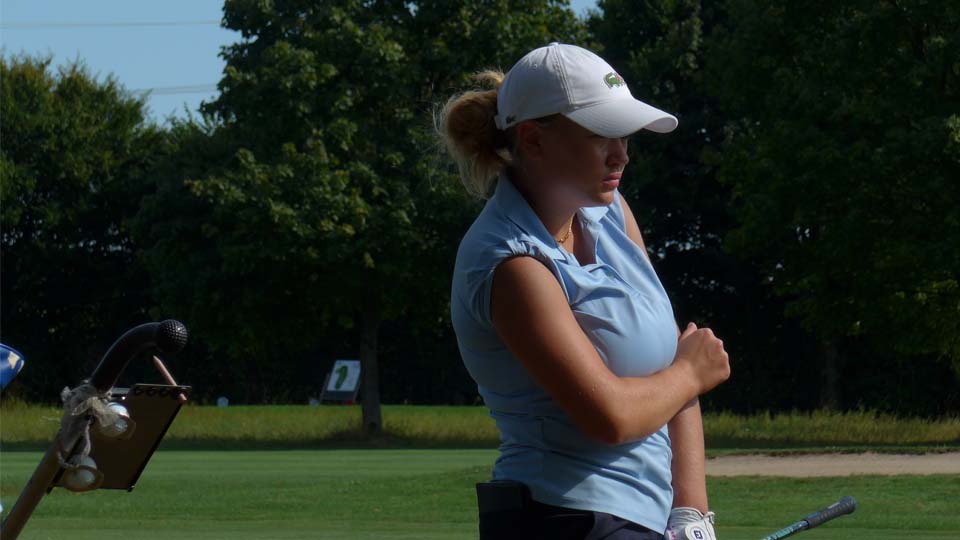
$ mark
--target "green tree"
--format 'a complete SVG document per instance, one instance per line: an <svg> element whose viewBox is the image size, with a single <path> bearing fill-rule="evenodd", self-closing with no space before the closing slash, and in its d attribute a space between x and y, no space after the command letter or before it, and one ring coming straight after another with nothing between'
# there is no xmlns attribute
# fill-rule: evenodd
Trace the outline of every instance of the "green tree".
<svg viewBox="0 0 960 540"><path fill-rule="evenodd" d="M727 21L710 39L706 78L730 121L719 176L731 188L738 227L728 238L730 248L760 265L774 292L786 299L788 313L797 317L823 341L825 388L822 405L835 406L840 400L838 379L843 366L843 345L852 341L869 343L873 352L891 350L919 361L932 358L952 363L960 377L960 212L960 32L960 7L950 2L896 1L810 2L729 0Z"/></svg>
<svg viewBox="0 0 960 540"><path fill-rule="evenodd" d="M50 58L20 57L0 58L0 197L2 201L2 329L4 342L17 347L28 357L28 367L18 380L29 397L52 401L64 384L74 384L93 367L112 341L130 326L145 321L149 299L143 267L138 263L126 221L136 212L145 183L142 177L156 157L155 148L163 133L145 119L144 101L126 92L112 77L97 81L78 60L53 72Z"/></svg>
<svg viewBox="0 0 960 540"><path fill-rule="evenodd" d="M211 149L187 149L184 159L194 165L187 174L169 169L141 219L146 237L158 240L145 256L152 261L179 259L176 265L151 264L163 306L190 311L192 324L214 346L235 356L246 355L265 373L280 351L299 352L315 346L323 329L334 323L358 326L362 369L363 429L370 434L380 433L378 339L383 321L401 319L432 326L446 323L450 274L457 241L476 211L439 155L431 134L431 113L435 103L463 85L469 72L491 65L509 65L530 48L555 40L572 41L582 29L564 1L342 1L326 2L233 0L225 3L224 26L242 33L243 40L223 50L227 63L217 100L205 105ZM190 216L181 216L177 208L194 208ZM187 203L172 203L181 196L193 199ZM209 150L218 158L205 159Z"/></svg>

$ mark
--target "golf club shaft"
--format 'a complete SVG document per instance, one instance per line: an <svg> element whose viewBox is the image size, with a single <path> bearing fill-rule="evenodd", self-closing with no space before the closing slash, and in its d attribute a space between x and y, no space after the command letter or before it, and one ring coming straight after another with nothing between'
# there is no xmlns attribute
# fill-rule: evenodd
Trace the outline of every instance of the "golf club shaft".
<svg viewBox="0 0 960 540"><path fill-rule="evenodd" d="M27 521L60 470L60 463L59 456L61 448L68 450L76 445L79 435L72 437L72 440L62 440L63 432L61 429L57 434L53 443L48 449L44 456L7 516L4 519L0 528L0 537L4 540L16 540Z"/></svg>
<svg viewBox="0 0 960 540"><path fill-rule="evenodd" d="M852 513L856 508L856 502L854 498L849 496L845 496L838 501L778 531L766 536L761 540L780 540L801 531L816 527L826 522L846 514Z"/></svg>
<svg viewBox="0 0 960 540"><path fill-rule="evenodd" d="M785 538L810 527L805 520L801 520L792 524L785 528L764 537L762 540L779 540Z"/></svg>

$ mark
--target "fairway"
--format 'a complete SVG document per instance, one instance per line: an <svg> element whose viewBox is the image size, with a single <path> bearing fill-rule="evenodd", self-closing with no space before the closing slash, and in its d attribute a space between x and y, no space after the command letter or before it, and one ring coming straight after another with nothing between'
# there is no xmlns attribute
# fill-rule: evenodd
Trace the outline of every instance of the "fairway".
<svg viewBox="0 0 960 540"><path fill-rule="evenodd" d="M101 491L78 495L59 489L45 497L20 537L25 540L70 538L74 540L145 539L476 539L475 482L487 479L497 452L492 450L296 450L284 451L160 451L149 464L135 492ZM960 538L960 519L954 509L960 497L960 476L859 477L802 479L747 477L709 479L711 502L718 515L718 536L723 540L754 540L844 495L854 495L861 505L856 513L796 537L814 540L922 538L926 540L944 540ZM2 452L2 501L8 509L41 457L38 452Z"/></svg>

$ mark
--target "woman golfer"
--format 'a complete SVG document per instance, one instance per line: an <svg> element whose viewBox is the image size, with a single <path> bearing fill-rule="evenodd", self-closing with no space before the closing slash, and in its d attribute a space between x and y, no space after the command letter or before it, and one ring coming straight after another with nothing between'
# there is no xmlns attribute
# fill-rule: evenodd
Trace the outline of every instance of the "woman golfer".
<svg viewBox="0 0 960 540"><path fill-rule="evenodd" d="M489 199L460 244L452 286L452 319L463 360L501 433L500 454L492 470L493 481L477 484L481 539L714 539L713 514L707 510L702 422L697 397L729 377L729 361L722 342L708 329L689 324L681 334L675 322L671 304L646 254L638 224L617 189L628 161L626 136L643 129L665 134L678 126L675 117L633 98L623 78L600 57L577 46L554 43L527 53L506 75L491 71L478 74L478 80L494 88L455 95L444 107L438 126L469 191Z"/></svg>

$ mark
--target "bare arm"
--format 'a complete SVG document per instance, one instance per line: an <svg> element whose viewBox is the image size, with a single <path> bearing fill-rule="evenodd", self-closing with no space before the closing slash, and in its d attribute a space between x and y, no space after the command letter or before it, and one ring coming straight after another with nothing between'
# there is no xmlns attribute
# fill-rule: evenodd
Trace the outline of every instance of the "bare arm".
<svg viewBox="0 0 960 540"><path fill-rule="evenodd" d="M684 407L669 423L669 429L673 458L671 465L674 494L673 507L693 507L704 513L709 511L705 475L705 462L704 437L701 412L699 401L695 398Z"/></svg>
<svg viewBox="0 0 960 540"><path fill-rule="evenodd" d="M626 232L629 238L639 245L646 257L650 260L637 222L632 211L621 194L619 201L625 217L625 222Z"/></svg>
<svg viewBox="0 0 960 540"><path fill-rule="evenodd" d="M708 501L705 477L705 449L701 410L698 398L693 398L668 422L673 458L671 465L674 491L673 507L693 507L704 513L708 511ZM625 215L627 235L641 247L646 255L646 250L639 227L627 203L620 197L621 205ZM678 327L678 337L682 334Z"/></svg>
<svg viewBox="0 0 960 540"><path fill-rule="evenodd" d="M580 430L606 443L617 444L644 437L658 430L672 418L682 406L701 392L703 386L691 361L681 361L649 377L618 377L609 370L577 322L555 277L543 264L533 258L524 256L510 259L500 264L495 272L491 296L491 311L494 326L499 336L532 376L570 417Z"/></svg>

